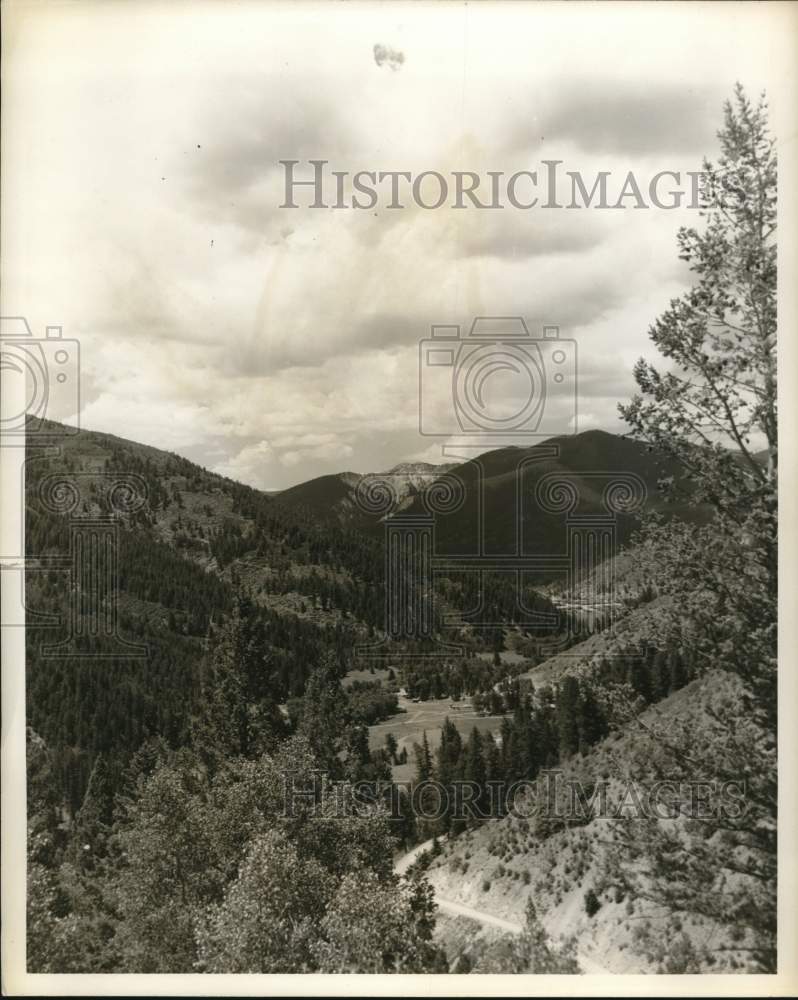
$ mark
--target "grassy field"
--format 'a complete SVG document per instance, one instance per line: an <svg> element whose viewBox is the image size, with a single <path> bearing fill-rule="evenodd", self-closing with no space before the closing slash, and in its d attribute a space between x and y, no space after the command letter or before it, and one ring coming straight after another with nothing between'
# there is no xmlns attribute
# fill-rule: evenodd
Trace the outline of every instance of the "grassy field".
<svg viewBox="0 0 798 1000"><path fill-rule="evenodd" d="M408 754L408 764L394 766L393 771L394 780L400 781L410 779L416 770L412 744L421 743L425 731L432 752L437 749L444 720L448 717L465 739L475 726L480 732L497 732L503 716L480 716L475 713L469 700L455 701L451 698L414 702L403 696L399 696L400 713L370 728L369 741L371 749L384 746L386 734L392 733L397 741L399 752L406 746Z"/></svg>
<svg viewBox="0 0 798 1000"><path fill-rule="evenodd" d="M350 670L346 675L342 682L344 687L350 686L353 682L358 681L372 683L379 680L384 686L388 683L389 670L386 668L379 668L375 667L372 672L369 668L354 670Z"/></svg>

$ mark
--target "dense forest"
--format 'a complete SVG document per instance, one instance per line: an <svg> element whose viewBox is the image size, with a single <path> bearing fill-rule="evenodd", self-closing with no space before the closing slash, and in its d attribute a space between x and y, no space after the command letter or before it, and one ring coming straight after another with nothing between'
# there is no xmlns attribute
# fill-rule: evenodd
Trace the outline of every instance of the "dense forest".
<svg viewBox="0 0 798 1000"><path fill-rule="evenodd" d="M369 750L367 726L396 713L400 678L412 687L418 669L410 655L387 687L375 680L341 684L353 664L354 643L374 637L385 622L380 540L344 526L315 524L313 517L183 460L105 435L85 433L65 442L61 456L33 457L26 472L26 546L42 568L27 575L26 605L38 617L27 633L27 677L30 850L29 891L29 968L38 971L345 970L416 971L446 968L442 954L431 942L433 904L422 878L400 888L392 871L393 854L417 836L413 815L385 813L374 795L372 819L337 817L338 842L313 815L304 822L279 816L276 775L304 778L320 770L334 780L389 783L392 764L383 752ZM117 571L113 582L117 632L92 634L91 617L72 558L82 519L113 524ZM263 868L276 858L285 863L286 892L300 879L316 887L258 919L295 925L290 939L276 929L265 946L263 925L249 927L249 941L239 940L240 920ZM469 687L488 691L505 672L474 654L501 643L495 630L468 630ZM108 482L134 481L146 501L118 512L109 500ZM443 581L447 609L473 606L473 589ZM485 579L492 615L513 598L503 581ZM240 820L231 841L225 820L232 808ZM63 510L51 498L70 500Z"/></svg>
<svg viewBox="0 0 798 1000"><path fill-rule="evenodd" d="M432 941L433 905L421 871L400 887L392 873L392 856L432 832L457 836L462 822L416 816L405 791L391 808L391 768L401 760L388 748L369 749L368 726L397 714L399 685L414 699L464 695L504 718L497 740L474 732L465 742L447 722L438 749L417 748L417 781L507 780L530 775L601 738L607 727L590 689L570 681L537 693L515 677L535 660L504 663L505 631L497 627L461 630L466 655L428 662L413 642L397 653L389 681L344 679L353 666L355 643L378 635L383 611L378 541L353 529L316 526L311 518L178 458L102 435L81 434L58 457L31 461L26 486L26 545L41 560L42 570L27 575L27 606L62 623L29 627L27 667L31 854L30 907L37 927L28 940L30 969L185 971L194 969L323 970L441 970L447 963ZM118 556L116 587L118 635L73 634L75 605L87 617L69 559L81 517L101 519L112 513L104 482L133 475L143 482L146 502L113 518ZM302 823L276 809L276 774L304 781L319 771L332 780L357 782L361 790L350 823L336 815L343 840L329 844L313 810ZM277 858L285 865L286 887L306 872L319 889L290 901L292 935L274 932L266 946L263 925L251 926L240 939L240 924L262 870ZM438 580L439 594L447 613L485 599L488 615L517 629L513 590L500 575L483 574L479 583L465 575ZM53 477L77 484L81 499L68 511L54 510L42 485ZM386 915L368 957L353 933L374 909ZM551 602L528 588L524 604L551 612ZM286 902L258 920L284 922ZM238 810L235 834L223 822L231 809ZM366 877L366 891L353 893L354 875ZM325 791L315 791L323 812Z"/></svg>

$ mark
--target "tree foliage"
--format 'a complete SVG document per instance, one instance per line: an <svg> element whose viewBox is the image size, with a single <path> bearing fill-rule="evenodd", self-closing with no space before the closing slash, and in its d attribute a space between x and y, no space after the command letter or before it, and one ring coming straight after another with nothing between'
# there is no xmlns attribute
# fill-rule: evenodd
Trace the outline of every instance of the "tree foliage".
<svg viewBox="0 0 798 1000"><path fill-rule="evenodd" d="M658 591L670 599L653 640L685 650L701 671L722 670L737 679L721 709L707 702L701 720L687 731L675 726L642 726L643 737L667 752L653 756L650 778L745 783L745 806L740 817L686 816L675 827L652 819L617 826L619 870L643 896L738 929L735 947L761 969L775 969L776 893L776 690L777 570L776 155L764 98L752 105L740 86L726 106L718 162L705 164L704 226L679 231L679 252L695 276L695 284L656 321L649 334L670 367L664 371L641 359L634 372L641 392L621 411L635 432L682 463L691 495L713 509L711 522L703 526L652 519L638 537L637 558L654 569Z"/></svg>

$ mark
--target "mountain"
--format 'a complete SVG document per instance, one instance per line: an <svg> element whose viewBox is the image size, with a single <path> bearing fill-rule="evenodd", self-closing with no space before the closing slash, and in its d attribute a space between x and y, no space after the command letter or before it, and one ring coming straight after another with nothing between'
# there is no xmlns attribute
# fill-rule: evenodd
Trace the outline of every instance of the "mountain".
<svg viewBox="0 0 798 1000"><path fill-rule="evenodd" d="M247 592L266 628L275 689L281 699L302 694L305 681L322 656L332 654L345 670L351 664L353 647L384 627L385 595L384 513L366 513L354 496L362 477L354 473L323 476L272 496L211 472L176 455L110 435L85 430L60 437L60 455L39 457L32 449L26 480L26 551L29 557L58 558L62 569L27 573L29 622L37 612L59 616L62 626L28 629L28 722L72 763L96 752L130 753L156 732L177 746L185 740L202 695L202 673L208 635L232 609L239 594ZM649 505L656 504L655 483L663 467L642 444L595 431L570 439L556 440L558 456L548 456L552 442L530 450L504 449L454 467L405 462L388 471L400 506L411 513L423 509L420 497L426 483L455 475L466 492L461 510L438 518L440 551L472 551L478 465L484 472L488 502L487 552L514 538L515 471L520 460L529 460L535 474L524 489L549 471L575 476L588 506L601 502L595 472L632 470L649 486ZM70 534L83 518L107 512L109 483L128 479L147 493L143 505L118 514L118 630L124 641L147 647L145 659L111 654L106 639L92 640L103 655L95 661L80 655L49 658L41 649L67 637L70 607L77 608L76 628L89 629L77 582L66 573L71 550ZM506 573L446 574L435 584L442 610L458 619L477 601L489 608L495 622L516 621L516 588ZM563 517L549 515L549 521L524 519L525 540L534 551L555 551ZM78 491L80 503L71 516L47 506L43 484L59 480ZM493 647L495 628L483 634L468 627L460 636L471 651ZM525 588L525 596L534 608L553 610L547 599ZM74 800L79 802L87 761L72 778Z"/></svg>
<svg viewBox="0 0 798 1000"><path fill-rule="evenodd" d="M482 534L485 552L513 552L520 526L524 552L551 555L562 547L563 516L541 509L534 491L544 477L560 475L568 478L579 495L578 514L599 514L606 511L602 496L611 479L632 477L645 488L644 510L661 510L672 516L701 521L709 515L706 510L689 501L689 487L677 462L656 453L646 443L594 429L574 436L556 437L528 448L511 447L487 452L464 462L435 465L427 463L402 463L387 472L363 476L348 472L320 477L284 490L276 499L283 506L305 510L320 521L354 525L363 532L379 532L386 511L368 512L358 498L358 487L367 479L381 479L389 484L397 500L389 513L425 513L424 493L444 477L462 492L463 502L454 513L439 512L436 518L437 539L441 551L466 553L476 550L479 534L480 482L484 499L484 522ZM684 484L684 500L666 505L659 483L669 477ZM617 519L618 543L627 542L638 520L634 516L620 512ZM522 496L522 510L516 512L516 497Z"/></svg>
<svg viewBox="0 0 798 1000"><path fill-rule="evenodd" d="M576 501L572 512L581 515L600 515L608 512L603 495L613 481L626 482L643 500L640 509L665 511L666 505L659 481L671 477L683 483L682 471L674 461L657 454L645 443L593 429L571 437L556 437L527 449L509 448L489 452L455 467L450 474L461 481L465 501L454 513L441 513L436 522L437 539L442 550L456 552L474 552L482 521L482 543L486 552L505 553L514 551L517 543L522 554L554 555L565 548L566 511L557 508L557 500L564 497L558 484L570 483ZM628 541L638 521L636 514L623 512L624 490L620 489L616 525L618 547ZM689 502L689 494L681 504L667 506L667 514L693 520L705 520L707 512ZM484 507L480 513L480 482ZM417 501L415 509L421 511L421 502Z"/></svg>
<svg viewBox="0 0 798 1000"><path fill-rule="evenodd" d="M26 576L27 640L27 722L52 750L63 797L74 813L82 800L93 761L101 752L119 768L141 746L157 736L173 747L185 745L204 697L208 637L232 612L239 596L246 592L267 637L268 672L275 697L282 701L302 693L307 677L323 657L331 656L343 667L351 660L352 648L383 622L382 563L379 541L342 526L326 524L263 493L210 472L178 456L108 434L83 431L58 437L59 453L54 455L29 447L26 469L26 556L52 569L37 572L33 561ZM70 564L110 509L115 509L116 592L94 604L83 595L90 579ZM93 625L109 623L113 607L117 617L116 635L92 634ZM41 615L52 615L58 624L48 625ZM133 500L139 492L144 501L139 508Z"/></svg>
<svg viewBox="0 0 798 1000"><path fill-rule="evenodd" d="M325 678L352 672L333 705L360 708L357 763L369 779L415 768L415 743L440 732L429 758L436 780L514 781L559 766L590 787L619 758L625 769L643 766L647 750L633 742L632 727L612 730L602 693L626 684L645 705L656 705L676 722L722 687L712 676L691 684L698 672L693 659L679 648L656 648L657 623L666 606L631 550L610 556L616 578L622 580L614 626L589 636L581 626L567 635L560 620L537 633L519 613L517 569L444 566L432 582L436 639L456 636L463 650L429 660L429 642L407 640L377 677L354 657L355 646L380 637L386 605L384 510L365 511L356 498L364 477L351 473L320 477L272 496L222 477L173 454L107 434L84 431L62 438L59 454L29 454L26 484L26 554L33 560L25 583L29 624L37 612L58 616L60 626L29 625L26 667L27 723L52 776L52 797L63 827L82 830L98 787L106 791L108 817L117 795L128 795L130 777L169 751L195 753L220 703L222 720L258 718L267 702L288 732L316 696L319 711L332 691L315 687ZM522 449L500 449L450 467L405 462L381 475L392 482L397 511L422 515L426 502L455 499L455 510L437 516L436 555L475 552L481 513L483 555L511 554L520 532L522 555L562 553L569 513L578 517L606 512L608 484L619 478L641 490L642 509L665 510L657 480L679 472L641 443L598 431ZM402 817L402 836L452 833L441 859L430 866L431 882L443 902L520 926L530 893L551 936L577 928L583 968L610 962L613 971L663 968L655 933L644 938L629 928L630 914L647 920L657 915L597 876L605 861L600 820L555 829L509 816L465 830L464 825L427 829L424 815ZM524 611L551 613L563 605L583 612L603 578L595 566L566 589L562 568L522 584ZM246 622L242 644L232 647L256 683L243 689L244 716L228 713L213 666L218 637L231 618ZM76 558L115 509L116 590L91 607L91 574L75 575ZM478 937L442 921L440 933L458 938L453 959L477 960ZM119 632L92 637L90 626L116 606ZM637 513L617 515L617 545L629 539ZM689 501L689 483L684 484L687 498L674 514L702 521L707 513ZM686 923L687 943L723 929ZM401 737L403 757L390 753L390 737ZM56 657L44 647L70 640ZM604 914L594 922L594 897Z"/></svg>
<svg viewBox="0 0 798 1000"><path fill-rule="evenodd" d="M373 532L378 521L359 501L357 491L359 485L363 480L375 476L389 482L398 502L398 510L407 505L407 498L421 491L436 479L453 468L452 464L435 465L423 462L405 462L396 465L388 471L374 474L361 474L350 472L334 473L312 479L281 491L274 495L280 503L288 507L307 511L324 523L335 522L357 525L361 530Z"/></svg>
<svg viewBox="0 0 798 1000"><path fill-rule="evenodd" d="M453 463L435 465L430 463L422 462L406 462L398 464L384 474L392 483L399 499L404 499L407 495L422 491L434 480L454 468Z"/></svg>

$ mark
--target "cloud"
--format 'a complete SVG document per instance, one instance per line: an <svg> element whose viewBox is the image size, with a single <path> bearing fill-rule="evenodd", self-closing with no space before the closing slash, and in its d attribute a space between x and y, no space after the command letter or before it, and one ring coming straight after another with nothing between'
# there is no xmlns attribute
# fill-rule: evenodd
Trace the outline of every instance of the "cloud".
<svg viewBox="0 0 798 1000"><path fill-rule="evenodd" d="M600 245L608 235L611 223L596 213L567 214L562 211L541 210L492 212L485 212L480 219L480 227L474 227L464 240L460 248L464 256L481 256L513 259L541 257L556 254L578 253Z"/></svg>
<svg viewBox="0 0 798 1000"><path fill-rule="evenodd" d="M416 453L434 460L441 444L418 435L418 344L432 324L455 323L467 329L475 315L522 315L536 337L548 323L579 343L580 410L598 425L617 426L615 402L632 392L631 365L649 349L647 326L691 278L677 259L674 237L679 225L697 221L687 211L395 210L282 209L285 160L326 159L329 171L383 170L504 172L537 169L542 158L563 159L565 169L648 175L665 168L691 169L714 145L733 52L752 91L768 80L768 60L740 43L756 20L750 10L700 14L713 24L697 34L692 16L675 10L641 17L634 5L595 13L581 5L517 5L498 18L489 5L410 6L397 23L395 8L341 6L310 21L299 6L212 5L206 17L188 20L178 11L119 10L109 19L76 10L47 16L14 47L13 59L27 58L10 122L25 156L10 157L8 181L25 194L4 207L4 299L9 312L27 315L36 332L53 322L81 340L85 425L176 451L252 484L274 489L344 467L363 472L387 468Z"/></svg>
<svg viewBox="0 0 798 1000"><path fill-rule="evenodd" d="M727 94L717 86L694 87L671 81L667 83L651 80L631 86L629 80L601 80L594 76L564 81L553 91L550 101L539 109L537 119L523 124L514 137L519 148L550 149L564 142L572 143L586 152L612 156L646 157L651 156L679 157L692 154L698 159L694 169L700 169L700 157L712 147L718 126L718 110Z"/></svg>
<svg viewBox="0 0 798 1000"><path fill-rule="evenodd" d="M268 441L263 440L246 446L233 456L213 466L212 471L232 479L266 490L271 489L270 467L274 454Z"/></svg>

